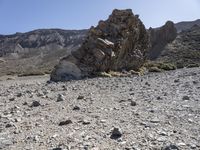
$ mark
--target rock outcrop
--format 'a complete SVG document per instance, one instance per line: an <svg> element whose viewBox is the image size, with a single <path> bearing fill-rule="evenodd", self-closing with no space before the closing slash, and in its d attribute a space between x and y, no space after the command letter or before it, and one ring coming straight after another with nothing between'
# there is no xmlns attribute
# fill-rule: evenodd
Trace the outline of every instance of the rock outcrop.
<svg viewBox="0 0 200 150"><path fill-rule="evenodd" d="M131 70L131 69L136 70L140 68L144 63L146 58L146 54L149 47L149 37L145 27L138 17L138 16L133 14L131 10L114 10L113 12L106 21L100 21L97 27L92 27L89 31L88 36L85 41L79 49L75 51L72 51L70 55L62 59L58 65L55 68L51 75L51 80L56 81L64 81L72 79L79 79L90 76L95 73L98 72L114 70L114 71Z"/></svg>
<svg viewBox="0 0 200 150"><path fill-rule="evenodd" d="M151 47L149 51L149 59L153 60L159 57L162 52L163 51L165 46L169 43L170 43L175 39L177 35L177 31L173 22L169 21L165 23L165 25L159 28L154 29L152 28L149 29L150 37Z"/></svg>

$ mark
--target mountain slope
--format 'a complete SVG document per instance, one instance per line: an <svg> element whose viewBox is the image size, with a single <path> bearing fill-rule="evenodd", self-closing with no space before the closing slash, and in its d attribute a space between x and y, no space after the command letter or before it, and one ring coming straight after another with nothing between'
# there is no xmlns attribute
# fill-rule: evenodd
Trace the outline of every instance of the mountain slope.
<svg viewBox="0 0 200 150"><path fill-rule="evenodd" d="M193 21L188 21L180 22L176 24L175 25L176 28L178 32L180 32L184 30L190 29L191 27L195 25L199 25L200 27L200 19Z"/></svg>
<svg viewBox="0 0 200 150"><path fill-rule="evenodd" d="M194 26L190 29L183 31L180 33L179 34L173 42L168 44L164 49L160 56L159 56L158 60L164 61L176 64L178 66L184 67L192 64L200 64L200 26L196 26L198 25Z"/></svg>
<svg viewBox="0 0 200 150"><path fill-rule="evenodd" d="M11 74L9 73L15 74L19 74L25 72L39 70L44 70L48 71L52 69L52 68L57 62L60 58L64 56L69 54L71 50L77 49L85 38L88 30L72 30L50 29L41 29L25 33L17 33L13 35L0 35L0 58L4 61L0 63L0 75Z"/></svg>

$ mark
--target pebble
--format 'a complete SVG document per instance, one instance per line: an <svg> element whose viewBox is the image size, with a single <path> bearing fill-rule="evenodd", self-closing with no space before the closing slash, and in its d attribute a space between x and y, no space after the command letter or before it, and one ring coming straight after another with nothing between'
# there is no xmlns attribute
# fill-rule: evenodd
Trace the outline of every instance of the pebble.
<svg viewBox="0 0 200 150"><path fill-rule="evenodd" d="M190 97L188 96L183 96L182 100L190 100Z"/></svg>
<svg viewBox="0 0 200 150"><path fill-rule="evenodd" d="M33 101L31 105L31 107L37 107L41 105L39 101Z"/></svg>
<svg viewBox="0 0 200 150"><path fill-rule="evenodd" d="M138 104L134 101L131 101L131 106L136 106Z"/></svg>
<svg viewBox="0 0 200 150"><path fill-rule="evenodd" d="M79 100L84 99L84 96L79 95L77 99Z"/></svg>
<svg viewBox="0 0 200 150"><path fill-rule="evenodd" d="M75 106L74 105L73 110L80 110L80 107L79 106Z"/></svg>
<svg viewBox="0 0 200 150"><path fill-rule="evenodd" d="M83 125L87 125L91 123L89 122L91 121L84 119L82 122Z"/></svg>
<svg viewBox="0 0 200 150"><path fill-rule="evenodd" d="M161 121L157 118L155 118L149 121L152 123L159 123Z"/></svg>
<svg viewBox="0 0 200 150"><path fill-rule="evenodd" d="M65 101L64 100L64 96L62 94L58 94L57 102Z"/></svg>
<svg viewBox="0 0 200 150"><path fill-rule="evenodd" d="M71 120L67 120L65 121L61 121L59 124L59 126L64 126L65 125L72 124L72 121Z"/></svg>
<svg viewBox="0 0 200 150"><path fill-rule="evenodd" d="M14 101L16 99L14 98L10 98L9 101Z"/></svg>
<svg viewBox="0 0 200 150"><path fill-rule="evenodd" d="M111 134L110 138L113 139L117 139L122 137L122 130L120 128L114 127Z"/></svg>
<svg viewBox="0 0 200 150"><path fill-rule="evenodd" d="M179 150L179 148L175 145L171 144L169 146L165 146L165 147L161 149L163 150Z"/></svg>

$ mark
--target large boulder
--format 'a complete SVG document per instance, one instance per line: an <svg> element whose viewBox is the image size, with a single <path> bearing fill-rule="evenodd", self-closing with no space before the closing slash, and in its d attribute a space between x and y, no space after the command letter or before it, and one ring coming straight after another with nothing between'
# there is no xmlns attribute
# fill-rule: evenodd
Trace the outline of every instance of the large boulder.
<svg viewBox="0 0 200 150"><path fill-rule="evenodd" d="M147 51L149 47L149 37L145 27L138 17L138 15L134 15L130 9L124 10L119 10L115 9L106 21L100 21L97 27L92 27L89 31L88 36L85 41L79 49L75 51L72 51L70 55L62 59L58 65L56 66L51 75L51 80L56 81L64 81L74 79L79 79L90 76L98 72L104 72L112 70L114 71L131 70L137 70L144 64L146 57Z"/></svg>
<svg viewBox="0 0 200 150"><path fill-rule="evenodd" d="M177 31L175 26L173 22L169 21L167 21L165 25L159 28L154 28L156 29L151 28L149 29L150 37L151 47L149 51L149 59L153 60L159 57L162 52L167 44L172 42L177 36Z"/></svg>

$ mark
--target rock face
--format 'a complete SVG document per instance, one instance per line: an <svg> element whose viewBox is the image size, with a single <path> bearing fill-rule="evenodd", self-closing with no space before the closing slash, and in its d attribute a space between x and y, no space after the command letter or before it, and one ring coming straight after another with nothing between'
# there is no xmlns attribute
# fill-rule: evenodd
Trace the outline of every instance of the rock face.
<svg viewBox="0 0 200 150"><path fill-rule="evenodd" d="M155 29L150 28L149 31L150 34L151 48L149 51L149 58L152 60L156 59L162 52L162 51L167 44L172 42L176 37L177 35L177 31L173 22L169 21L165 23L165 25L159 28Z"/></svg>
<svg viewBox="0 0 200 150"><path fill-rule="evenodd" d="M51 29L38 29L40 30L36 30L25 33L18 33L11 35L0 35L0 57L11 54L12 53L20 53L31 52L31 49L44 49L42 50L48 49L52 50L57 49L61 49L65 48L69 45L80 45L86 35L87 31L88 30L71 30Z"/></svg>
<svg viewBox="0 0 200 150"><path fill-rule="evenodd" d="M195 65L200 65L200 26L196 25L193 26L193 27L178 34L178 35L174 41L166 45L164 49L161 54L157 60L173 63L177 65L179 67L187 67L188 65L192 65L197 64Z"/></svg>
<svg viewBox="0 0 200 150"><path fill-rule="evenodd" d="M97 27L92 27L89 31L88 36L82 46L76 51L72 51L70 55L62 59L60 62L55 68L51 75L51 80L56 81L63 81L73 79L79 79L84 77L89 76L97 72L107 71L112 70L116 71L120 71L124 69L129 70L131 69L136 70L140 68L143 64L145 62L147 50L149 46L149 37L147 32L143 24L138 17L133 14L131 10L114 10L113 12L106 21L100 21Z"/></svg>

